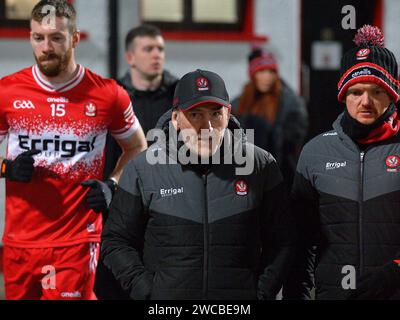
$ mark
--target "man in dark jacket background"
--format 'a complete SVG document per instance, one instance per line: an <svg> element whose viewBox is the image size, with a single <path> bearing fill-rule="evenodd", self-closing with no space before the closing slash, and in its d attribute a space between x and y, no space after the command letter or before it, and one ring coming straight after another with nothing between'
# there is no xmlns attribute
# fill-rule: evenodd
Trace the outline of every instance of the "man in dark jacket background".
<svg viewBox="0 0 400 320"><path fill-rule="evenodd" d="M158 119L167 111L172 107L172 101L177 80L171 73L164 69L165 59L165 44L160 30L155 26L147 24L143 24L130 30L126 36L125 43L125 59L130 68L126 73L118 82L129 93L133 105L134 111L142 127L145 134L156 126ZM106 150L106 161L104 175L108 176L110 169L114 167L117 160L122 150L110 135L107 137Z"/></svg>
<svg viewBox="0 0 400 320"><path fill-rule="evenodd" d="M165 58L164 41L161 32L156 26L144 24L130 30L126 36L125 42L126 54L125 52L126 61L130 68L122 78L118 80L118 83L123 86L130 96L133 106L134 111L142 127L145 134L156 126L158 120L167 110L171 109L174 92L177 80L173 75L164 69ZM96 293L99 299L125 299L129 297L122 290L110 272L99 262L95 287ZM107 135L105 155L106 153L105 165L103 174L106 179L110 175L121 153L121 149L114 139L111 135ZM107 211L103 215L105 221L107 218Z"/></svg>
<svg viewBox="0 0 400 320"><path fill-rule="evenodd" d="M112 203L109 217L102 236L102 258L132 299L274 299L280 288L290 266L293 257L294 235L293 224L284 208L286 201L280 170L271 154L247 142L238 122L230 114L230 104L223 80L213 72L198 70L187 74L179 81L175 93L173 110L161 125L158 141L127 166Z"/></svg>
<svg viewBox="0 0 400 320"><path fill-rule="evenodd" d="M358 31L355 40L357 47L347 52L342 59L341 78L338 84L338 100L346 104L345 110L333 124L334 130L320 135L306 144L300 156L292 192L292 211L296 215L300 232L296 262L284 289L284 297L292 299L309 299L311 290L315 286L317 299L400 299L400 293L400 151L399 120L395 103L399 101L398 65L392 52L383 47L383 36L378 28L365 26Z"/></svg>

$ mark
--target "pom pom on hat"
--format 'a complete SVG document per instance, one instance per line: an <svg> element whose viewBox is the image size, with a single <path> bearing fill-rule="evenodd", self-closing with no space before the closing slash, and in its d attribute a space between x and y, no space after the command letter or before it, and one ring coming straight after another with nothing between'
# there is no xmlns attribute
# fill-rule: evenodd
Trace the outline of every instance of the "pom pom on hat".
<svg viewBox="0 0 400 320"><path fill-rule="evenodd" d="M363 27L359 29L353 40L355 44L359 47L370 47L368 46L384 47L384 36L380 29L377 27L369 25L364 25Z"/></svg>

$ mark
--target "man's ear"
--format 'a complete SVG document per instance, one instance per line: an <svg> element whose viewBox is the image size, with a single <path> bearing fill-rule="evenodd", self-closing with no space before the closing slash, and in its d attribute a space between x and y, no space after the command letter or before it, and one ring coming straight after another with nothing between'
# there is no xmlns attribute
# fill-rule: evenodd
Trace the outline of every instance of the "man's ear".
<svg viewBox="0 0 400 320"><path fill-rule="evenodd" d="M134 67L135 65L135 58L134 53L130 50L129 50L125 52L125 59L127 63L130 67Z"/></svg>
<svg viewBox="0 0 400 320"><path fill-rule="evenodd" d="M79 30L77 30L73 33L72 38L72 47L75 49L79 43L80 42L81 34Z"/></svg>
<svg viewBox="0 0 400 320"><path fill-rule="evenodd" d="M179 115L179 111L175 109L175 110L172 111L171 121L176 131L177 130L178 132L179 128L179 123L178 119Z"/></svg>

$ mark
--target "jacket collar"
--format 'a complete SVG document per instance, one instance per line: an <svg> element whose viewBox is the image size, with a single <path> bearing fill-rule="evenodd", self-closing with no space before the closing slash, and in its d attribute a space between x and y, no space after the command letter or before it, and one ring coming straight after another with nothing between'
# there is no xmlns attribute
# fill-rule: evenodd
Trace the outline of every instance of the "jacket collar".
<svg viewBox="0 0 400 320"><path fill-rule="evenodd" d="M339 138L347 147L353 151L357 152L361 152L361 148L344 132L342 127L341 124L341 120L344 116L344 112L342 112L333 123L333 128L337 133ZM398 139L397 138L398 135L393 136L395 137L386 140L377 142L372 145L377 145L385 143L390 140L394 139Z"/></svg>
<svg viewBox="0 0 400 320"><path fill-rule="evenodd" d="M118 80L118 83L124 87L128 92L131 95L142 95L150 92L151 91L144 91L136 89L133 85L131 80L131 76L129 70L128 70L123 77ZM168 91L168 89L178 81L178 79L174 77L171 73L166 70L164 70L160 87L159 87L154 91L151 92L161 92L162 93Z"/></svg>

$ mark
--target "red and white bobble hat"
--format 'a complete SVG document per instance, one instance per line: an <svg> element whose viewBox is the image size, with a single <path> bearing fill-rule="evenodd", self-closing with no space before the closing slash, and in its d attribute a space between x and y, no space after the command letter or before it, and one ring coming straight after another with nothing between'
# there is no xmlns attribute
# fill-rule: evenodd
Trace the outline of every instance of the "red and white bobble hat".
<svg viewBox="0 0 400 320"><path fill-rule="evenodd" d="M248 70L250 78L253 77L256 72L264 70L271 70L278 74L278 64L276 59L272 53L265 50L260 47L254 46L248 57L248 63L249 61Z"/></svg>
<svg viewBox="0 0 400 320"><path fill-rule="evenodd" d="M368 25L365 25L359 29L354 39L356 47L346 52L342 58L341 65L341 78L338 84L338 101L344 101L347 89L354 84L361 82L373 82L385 89L395 102L399 101L399 89L400 85L398 81L398 65L395 56L391 51L384 47L384 37L379 28Z"/></svg>

